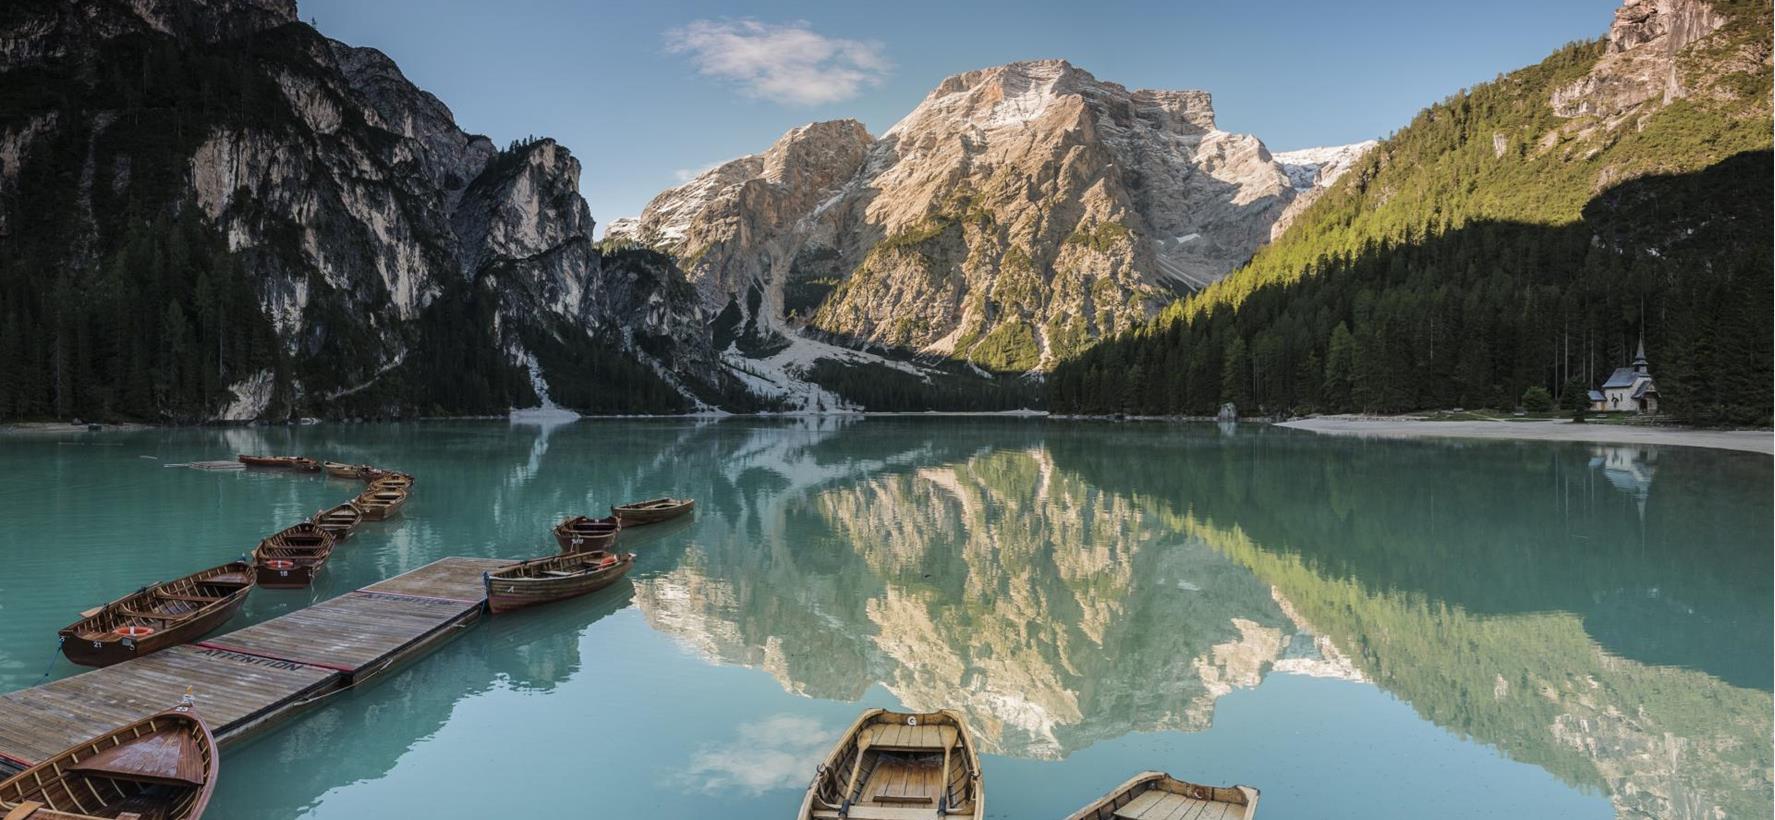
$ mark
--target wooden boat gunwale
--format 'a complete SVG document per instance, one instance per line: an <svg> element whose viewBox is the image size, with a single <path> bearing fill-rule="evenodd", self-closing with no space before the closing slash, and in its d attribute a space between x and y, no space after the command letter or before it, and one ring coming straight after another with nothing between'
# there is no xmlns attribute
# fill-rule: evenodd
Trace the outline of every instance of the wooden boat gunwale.
<svg viewBox="0 0 1775 820"><path fill-rule="evenodd" d="M1159 789L1199 801L1240 806L1244 809L1234 820L1250 820L1255 817L1261 791L1255 787L1242 785L1226 786L1212 786L1181 780L1161 771L1149 770L1137 774L1067 817L1066 820L1113 820L1118 817L1116 812L1144 792Z"/></svg>
<svg viewBox="0 0 1775 820"><path fill-rule="evenodd" d="M498 613L592 593L615 583L634 566L635 553L590 552L570 552L521 561L486 572L482 577L490 611ZM587 561L599 560L599 556L616 559L607 563L601 561L597 566L583 566ZM556 570L552 567L582 567L575 570ZM553 572L548 578L542 574Z"/></svg>
<svg viewBox="0 0 1775 820"><path fill-rule="evenodd" d="M190 642L221 627L237 613L256 584L255 566L243 560L212 567L167 581L154 583L107 603L88 616L58 630L63 654L76 664L103 666ZM130 627L144 627L153 631L141 636L123 635L121 630ZM218 595L196 594L203 589L228 587L233 589L215 589ZM225 576L238 575L239 584Z"/></svg>
<svg viewBox="0 0 1775 820"><path fill-rule="evenodd" d="M119 797L124 797L120 783L128 785L148 784L166 786L166 782L79 770L80 762L163 731L182 731L194 741L201 756L202 783L187 785L185 792L173 798L166 814L154 814L167 820L197 820L204 814L219 777L219 749L208 725L191 705L187 694L187 701L172 709L162 711L74 745L0 782L0 816L10 817L33 802L42 804L40 810L20 812L19 817L30 818L41 812L42 816L59 820L114 817L128 809L109 810L119 801L108 802L90 781L97 779L109 782ZM87 789L76 795L70 782L78 776ZM102 804L96 807L102 814L89 814L88 801ZM60 786L60 801L44 792ZM144 808L155 809L165 806L165 802Z"/></svg>
<svg viewBox="0 0 1775 820"><path fill-rule="evenodd" d="M261 541L252 554L258 585L268 588L292 588L308 586L328 561L337 542L326 530L309 521L303 521L278 532ZM290 536L298 530L307 535L310 531L320 536L321 543L311 546L290 543ZM291 565L287 567L271 566L271 561L288 561Z"/></svg>
<svg viewBox="0 0 1775 820"><path fill-rule="evenodd" d="M410 498L410 491L403 488L379 488L373 485L353 499L350 503L357 507L366 520L385 520L400 510Z"/></svg>
<svg viewBox="0 0 1775 820"><path fill-rule="evenodd" d="M372 472L365 472L365 479L369 490L382 489L401 489L410 491L415 482L414 478L408 474L390 471L385 471L374 468L369 468Z"/></svg>
<svg viewBox="0 0 1775 820"><path fill-rule="evenodd" d="M956 711L947 709L924 713L905 713L876 708L864 711L839 738L817 768L814 778L808 785L797 817L801 820L827 820L831 818L870 820L875 817L912 818L984 818L985 799L983 774L974 740L964 718ZM953 726L957 735L942 751L943 776L936 784L944 790L931 805L887 805L854 800L874 780L874 765L867 777L860 775L864 758L871 748L901 751L887 745L873 746L859 743L867 729L876 726ZM958 783L966 802L949 805L949 799ZM825 786L836 786L840 777L845 782L836 796ZM952 753L957 746L964 753L957 758Z"/></svg>
<svg viewBox="0 0 1775 820"><path fill-rule="evenodd" d="M323 461L322 466L326 473L332 477L351 479L360 479L368 467L364 465L360 465L329 461Z"/></svg>
<svg viewBox="0 0 1775 820"><path fill-rule="evenodd" d="M316 513L309 521L327 532L334 537L336 544L349 538L364 519L364 514L356 505L348 501ZM341 525L337 523L326 521L327 517L342 512L349 512L353 517L349 525Z"/></svg>
<svg viewBox="0 0 1775 820"><path fill-rule="evenodd" d="M694 499L669 497L661 497L644 501L611 506L612 516L616 518L625 526L636 526L662 522L693 512L695 504Z"/></svg>
<svg viewBox="0 0 1775 820"><path fill-rule="evenodd" d="M294 466L294 457L288 456L264 456L244 454L237 454L237 460L242 464L248 466L282 468L289 468Z"/></svg>
<svg viewBox="0 0 1775 820"><path fill-rule="evenodd" d="M622 527L621 521L614 515L599 520L585 515L577 515L562 520L551 530L562 552L589 552L604 551L616 543ZM577 527L592 525L596 530L591 532L582 531Z"/></svg>

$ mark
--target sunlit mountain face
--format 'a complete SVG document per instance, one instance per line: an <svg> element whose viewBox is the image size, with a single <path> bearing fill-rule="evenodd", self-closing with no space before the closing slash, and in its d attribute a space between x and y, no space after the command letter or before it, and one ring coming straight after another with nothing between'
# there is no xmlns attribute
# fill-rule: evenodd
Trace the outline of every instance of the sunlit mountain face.
<svg viewBox="0 0 1775 820"><path fill-rule="evenodd" d="M791 693L852 702L878 684L912 709L961 709L990 753L1051 760L1133 732L1208 730L1219 698L1279 674L1335 677L1383 688L1441 727L1543 768L1575 787L1605 791L1622 815L1732 816L1769 802L1769 570L1767 522L1747 500L1769 492L1768 472L1749 460L1692 451L1500 445L1351 444L1270 431L1185 429L1132 438L1055 424L993 426L945 447L883 435L875 423L812 432L788 446L743 442L720 460L730 503L670 568L636 580L635 600L650 623L714 663L761 668Z"/></svg>

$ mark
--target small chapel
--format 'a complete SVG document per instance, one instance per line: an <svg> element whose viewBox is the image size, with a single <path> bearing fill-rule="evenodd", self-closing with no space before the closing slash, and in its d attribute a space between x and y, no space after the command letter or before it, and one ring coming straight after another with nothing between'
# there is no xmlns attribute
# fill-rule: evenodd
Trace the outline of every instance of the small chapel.
<svg viewBox="0 0 1775 820"><path fill-rule="evenodd" d="M1617 368L1602 385L1600 390L1591 390L1588 395L1593 412L1634 412L1644 414L1652 414L1658 411L1659 397L1655 382L1649 372L1643 337L1639 343L1631 366Z"/></svg>

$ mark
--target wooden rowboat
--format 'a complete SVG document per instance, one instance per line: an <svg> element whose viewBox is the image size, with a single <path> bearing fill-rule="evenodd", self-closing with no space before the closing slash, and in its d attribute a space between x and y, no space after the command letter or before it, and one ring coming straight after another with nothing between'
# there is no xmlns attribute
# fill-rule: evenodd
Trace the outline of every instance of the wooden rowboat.
<svg viewBox="0 0 1775 820"><path fill-rule="evenodd" d="M234 562L148 587L102 606L81 620L60 630L61 650L71 662L89 666L106 666L195 640L223 625L242 607L255 582L253 568L244 562Z"/></svg>
<svg viewBox="0 0 1775 820"><path fill-rule="evenodd" d="M362 465L357 465L326 461L322 465L327 474L332 477L352 479L357 479L361 477L366 467Z"/></svg>
<svg viewBox="0 0 1775 820"><path fill-rule="evenodd" d="M366 520L385 520L397 514L410 497L408 491L403 489L381 489L373 487L358 495L351 503L358 509Z"/></svg>
<svg viewBox="0 0 1775 820"><path fill-rule="evenodd" d="M0 815L9 820L86 820L90 818L136 818L140 820L196 820L203 815L219 776L219 757L213 735L187 699L185 703L74 746L0 783Z"/></svg>
<svg viewBox="0 0 1775 820"><path fill-rule="evenodd" d="M321 463L311 458L303 457L290 457L290 467L298 471L305 472L318 472L322 470Z"/></svg>
<svg viewBox="0 0 1775 820"><path fill-rule="evenodd" d="M1201 785L1180 780L1158 771L1147 771L1137 775L1095 801L1069 816L1066 820L1143 820L1147 818L1187 817L1214 820L1248 820L1255 816L1259 798L1259 789L1246 786L1217 787Z"/></svg>
<svg viewBox="0 0 1775 820"><path fill-rule="evenodd" d="M362 512L351 503L347 502L316 514L311 521L332 536L336 543L348 539L363 518Z"/></svg>
<svg viewBox="0 0 1775 820"><path fill-rule="evenodd" d="M913 820L984 817L984 797L980 766L972 738L961 715L950 710L912 715L871 708L858 718L819 766L805 796L798 817L802 820L824 818L854 820Z"/></svg>
<svg viewBox="0 0 1775 820"><path fill-rule="evenodd" d="M652 500L611 507L613 514L625 526L634 526L655 523L671 519L691 512L694 507L694 499L657 498Z"/></svg>
<svg viewBox="0 0 1775 820"><path fill-rule="evenodd" d="M286 456L267 456L240 454L237 457L239 462L247 466L262 467L289 468L293 466L294 457Z"/></svg>
<svg viewBox="0 0 1775 820"><path fill-rule="evenodd" d="M308 586L327 561L335 545L334 539L324 529L310 522L303 522L290 527L262 541L252 553L257 585L268 588L299 588Z"/></svg>
<svg viewBox="0 0 1775 820"><path fill-rule="evenodd" d="M569 553L521 562L485 573L484 580L491 612L499 613L591 593L615 583L632 567L635 556L631 553L579 552Z"/></svg>
<svg viewBox="0 0 1775 820"><path fill-rule="evenodd" d="M415 482L414 477L409 474L385 471L380 471L375 477L367 479L371 489L410 489Z"/></svg>
<svg viewBox="0 0 1775 820"><path fill-rule="evenodd" d="M593 519L584 515L567 518L555 526L553 533L563 552L587 552L608 550L616 541L621 524L614 516L601 519Z"/></svg>

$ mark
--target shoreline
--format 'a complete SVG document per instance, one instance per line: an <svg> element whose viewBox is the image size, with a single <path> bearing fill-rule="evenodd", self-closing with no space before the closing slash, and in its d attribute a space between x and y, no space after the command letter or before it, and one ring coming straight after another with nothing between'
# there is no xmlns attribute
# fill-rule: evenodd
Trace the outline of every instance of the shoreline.
<svg viewBox="0 0 1775 820"><path fill-rule="evenodd" d="M1632 426L1613 424L1576 424L1562 420L1435 421L1407 416L1388 417L1337 415L1278 421L1247 419L1236 423L1264 424L1322 434L1385 439L1421 439L1428 438L1562 442L1698 447L1775 456L1775 432L1764 430L1733 430L1662 426ZM583 421L616 420L694 420L850 417L914 418L961 417L1067 421L1192 423L1214 423L1214 417L1126 416L1053 415L1042 411L1016 410L1012 411L831 411L822 413L788 412L733 414L728 413L572 415L530 415L522 411L509 415L442 417L419 417L381 422L318 421L308 423L348 425L424 421L503 421L523 425L552 425ZM189 425L163 425L140 423L103 424L98 431L65 422L18 422L0 424L0 435L131 432L182 427L270 428L302 425L233 423Z"/></svg>
<svg viewBox="0 0 1775 820"><path fill-rule="evenodd" d="M1321 416L1276 423L1276 426L1330 435L1394 439L1439 438L1681 446L1775 455L1775 433L1767 430L1714 430L1697 428L1583 424L1560 420L1498 421L1430 421L1406 417L1388 418L1345 416Z"/></svg>

